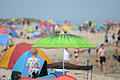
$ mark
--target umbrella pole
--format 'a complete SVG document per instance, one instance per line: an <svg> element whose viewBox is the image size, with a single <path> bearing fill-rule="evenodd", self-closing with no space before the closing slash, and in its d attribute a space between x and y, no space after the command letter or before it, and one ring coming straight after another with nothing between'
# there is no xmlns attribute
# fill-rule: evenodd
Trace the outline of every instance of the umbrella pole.
<svg viewBox="0 0 120 80"><path fill-rule="evenodd" d="M65 74L64 67L64 48L63 51L63 76Z"/></svg>

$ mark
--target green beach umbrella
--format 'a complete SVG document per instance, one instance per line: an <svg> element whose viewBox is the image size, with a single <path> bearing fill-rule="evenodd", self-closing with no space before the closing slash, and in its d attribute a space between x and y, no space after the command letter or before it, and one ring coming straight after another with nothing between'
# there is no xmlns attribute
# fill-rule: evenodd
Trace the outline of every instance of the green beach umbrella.
<svg viewBox="0 0 120 80"><path fill-rule="evenodd" d="M89 24L89 21L85 21L84 24Z"/></svg>
<svg viewBox="0 0 120 80"><path fill-rule="evenodd" d="M47 48L45 47L49 48L95 48L95 46L85 39L79 36L74 35L70 34L55 34L57 35L52 35L44 38L40 40L34 44L31 46L33 47Z"/></svg>
<svg viewBox="0 0 120 80"><path fill-rule="evenodd" d="M74 35L70 34L61 33L59 34L53 35L43 38L34 44L33 43L32 47L45 48L95 48L95 46L85 39L79 36ZM64 73L64 54L63 56L63 75Z"/></svg>
<svg viewBox="0 0 120 80"><path fill-rule="evenodd" d="M28 26L27 28L27 32L30 33L31 33L35 30L34 29L32 26Z"/></svg>

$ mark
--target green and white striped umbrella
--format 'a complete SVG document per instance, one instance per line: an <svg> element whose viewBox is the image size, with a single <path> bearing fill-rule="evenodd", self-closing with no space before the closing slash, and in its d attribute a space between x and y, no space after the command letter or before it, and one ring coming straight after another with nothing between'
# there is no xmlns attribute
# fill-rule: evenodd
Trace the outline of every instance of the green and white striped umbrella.
<svg viewBox="0 0 120 80"><path fill-rule="evenodd" d="M66 34L62 33L64 34L59 34L53 35L43 38L31 46L33 47L48 48L95 48L95 46L85 39L79 36L74 35L70 34Z"/></svg>

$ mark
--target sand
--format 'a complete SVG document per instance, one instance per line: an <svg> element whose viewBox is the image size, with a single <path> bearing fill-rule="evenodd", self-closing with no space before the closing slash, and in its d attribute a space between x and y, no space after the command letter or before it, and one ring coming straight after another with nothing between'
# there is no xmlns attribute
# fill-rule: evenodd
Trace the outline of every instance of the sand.
<svg viewBox="0 0 120 80"><path fill-rule="evenodd" d="M119 80L120 76L119 77L120 72L120 68L118 71L115 71L115 67L114 65L118 62L115 60L113 60L110 65L111 67L111 68L108 72L107 70L107 74L102 74L104 73L100 71L100 69L94 66L93 72L93 77L92 75L93 80ZM70 31L69 33L70 33L81 36L89 41L96 46L100 46L99 45L104 42L104 34L106 33L102 33L96 34L98 33L94 34L91 34L88 32L71 31ZM45 49L41 48L47 55L52 61L53 62L62 61L62 49ZM79 54L80 60L79 64L84 64L84 62L88 59L90 60L90 64L93 64L94 65L95 61L97 58L96 59L96 54L94 49L93 48L91 52L92 56L88 56L88 55L87 51L83 51ZM67 74L72 76L79 80L86 80L87 76L86 75L86 71L76 70L68 70ZM14 43L16 44L22 42L34 43L38 41L39 39L40 38L35 38L31 40L21 39L14 39ZM9 77L11 76L11 71L13 70L0 69L0 78L3 75L5 75ZM106 47L107 52L109 53L108 56L111 56L114 52L114 46L109 46L111 47ZM69 54L72 54L72 49L69 49L71 53ZM4 48L2 47L4 46L0 46L0 49ZM71 63L73 63L72 59L71 58ZM89 75L89 80L90 80L90 73Z"/></svg>

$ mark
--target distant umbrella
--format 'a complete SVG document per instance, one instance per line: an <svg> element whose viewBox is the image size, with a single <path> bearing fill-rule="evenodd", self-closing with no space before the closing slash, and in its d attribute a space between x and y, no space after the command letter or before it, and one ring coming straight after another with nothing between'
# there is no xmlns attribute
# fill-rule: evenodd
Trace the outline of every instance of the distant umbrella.
<svg viewBox="0 0 120 80"><path fill-rule="evenodd" d="M0 34L4 34L2 35L8 34L8 31L6 29L2 28L0 28Z"/></svg>
<svg viewBox="0 0 120 80"><path fill-rule="evenodd" d="M15 24L15 28L23 28L25 26L21 24L17 24L16 26Z"/></svg>
<svg viewBox="0 0 120 80"><path fill-rule="evenodd" d="M40 26L46 27L47 26L46 23L42 22L38 23L40 24Z"/></svg>
<svg viewBox="0 0 120 80"><path fill-rule="evenodd" d="M37 23L37 22L33 22L33 23L30 24L37 27L41 26Z"/></svg>

